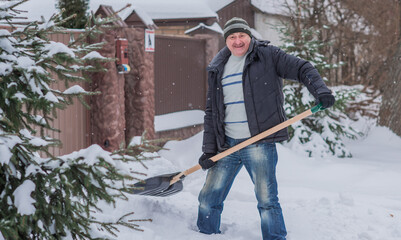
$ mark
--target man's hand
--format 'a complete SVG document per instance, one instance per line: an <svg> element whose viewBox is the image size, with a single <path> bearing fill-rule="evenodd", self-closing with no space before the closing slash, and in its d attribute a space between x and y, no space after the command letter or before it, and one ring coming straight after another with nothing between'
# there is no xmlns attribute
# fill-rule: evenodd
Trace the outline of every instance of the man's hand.
<svg viewBox="0 0 401 240"><path fill-rule="evenodd" d="M199 163L204 171L212 167L217 163L213 161L210 158L217 154L211 153L203 153L199 159Z"/></svg>
<svg viewBox="0 0 401 240"><path fill-rule="evenodd" d="M334 96L330 93L324 93L326 94L322 94L318 96L318 102L316 103L321 103L323 108L328 108L334 105L335 101L335 100Z"/></svg>

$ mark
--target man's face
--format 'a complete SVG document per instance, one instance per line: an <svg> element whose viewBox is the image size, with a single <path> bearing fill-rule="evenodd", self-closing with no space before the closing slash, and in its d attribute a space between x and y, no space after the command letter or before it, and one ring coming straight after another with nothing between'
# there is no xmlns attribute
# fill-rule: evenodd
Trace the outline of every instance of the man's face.
<svg viewBox="0 0 401 240"><path fill-rule="evenodd" d="M248 34L241 32L237 32L229 35L226 40L226 44L229 49L234 56L241 56L245 55L248 50L251 40L250 36Z"/></svg>

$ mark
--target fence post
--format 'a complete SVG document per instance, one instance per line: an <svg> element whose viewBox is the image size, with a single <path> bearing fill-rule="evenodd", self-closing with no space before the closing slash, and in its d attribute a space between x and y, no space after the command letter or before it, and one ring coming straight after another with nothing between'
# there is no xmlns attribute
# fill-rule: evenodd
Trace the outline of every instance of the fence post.
<svg viewBox="0 0 401 240"><path fill-rule="evenodd" d="M123 75L118 73L116 65L114 61L101 64L107 69L107 72L101 72L92 74L91 91L100 91L100 94L91 97L91 109L90 113L91 117L91 140L92 144L97 144L109 151L117 150L121 143L125 142L125 122L124 85L125 83ZM99 37L98 42L102 41L107 42L99 52L103 57L115 58L116 54L115 39L122 33L121 28L117 28L115 29L106 31Z"/></svg>
<svg viewBox="0 0 401 240"><path fill-rule="evenodd" d="M155 108L154 72L154 52L145 52L145 27L129 27L124 29L125 37L128 41L128 52L129 64L131 67L131 72L124 74L125 80L125 111L126 127L125 136L127 144L135 136L141 136L145 130L147 139L153 139L155 136L154 124Z"/></svg>

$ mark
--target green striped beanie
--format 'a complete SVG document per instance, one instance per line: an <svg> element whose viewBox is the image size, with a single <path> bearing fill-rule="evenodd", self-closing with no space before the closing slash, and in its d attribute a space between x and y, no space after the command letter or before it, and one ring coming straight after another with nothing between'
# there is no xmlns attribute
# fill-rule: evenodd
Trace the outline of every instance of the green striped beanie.
<svg viewBox="0 0 401 240"><path fill-rule="evenodd" d="M228 20L224 26L224 39L226 40L229 35L233 33L239 32L243 32L247 34L252 38L251 30L247 22L243 19L241 18L235 17L229 20Z"/></svg>

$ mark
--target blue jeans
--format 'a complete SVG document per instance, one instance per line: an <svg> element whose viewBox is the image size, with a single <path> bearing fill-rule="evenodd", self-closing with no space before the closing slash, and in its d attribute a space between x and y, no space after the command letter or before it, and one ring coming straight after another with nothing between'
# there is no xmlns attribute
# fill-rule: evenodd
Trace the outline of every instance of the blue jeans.
<svg viewBox="0 0 401 240"><path fill-rule="evenodd" d="M236 176L242 167L244 165L254 184L254 189L258 205L257 205L261 219L261 225L263 240L285 240L286 230L281 207L278 200L277 182L275 172L277 162L278 158L275 143L257 143L246 147L218 161L216 165L208 170L205 183L199 195L199 207L197 225L200 231L207 234L220 233L220 224L221 214L223 210L223 204ZM226 136L226 142L231 147L247 139L233 139Z"/></svg>

